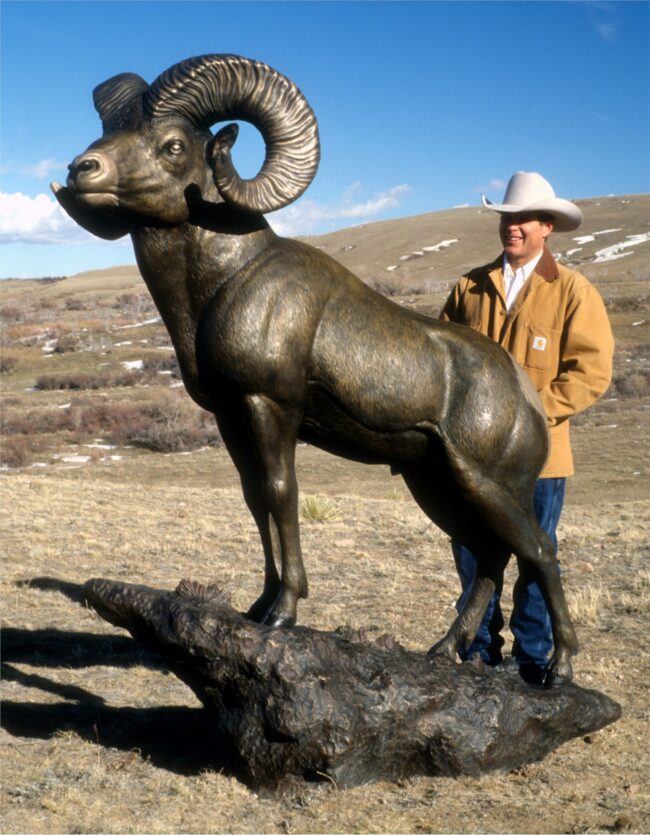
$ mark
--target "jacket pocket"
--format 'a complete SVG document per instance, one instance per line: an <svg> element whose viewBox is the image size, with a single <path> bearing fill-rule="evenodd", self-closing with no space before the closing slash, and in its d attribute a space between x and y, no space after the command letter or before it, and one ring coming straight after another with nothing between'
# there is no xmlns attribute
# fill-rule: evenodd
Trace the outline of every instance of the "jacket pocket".
<svg viewBox="0 0 650 835"><path fill-rule="evenodd" d="M560 340L559 332L529 324L525 328L525 336L526 342L524 349L523 365L528 368L547 372L556 371L558 364L558 355Z"/></svg>

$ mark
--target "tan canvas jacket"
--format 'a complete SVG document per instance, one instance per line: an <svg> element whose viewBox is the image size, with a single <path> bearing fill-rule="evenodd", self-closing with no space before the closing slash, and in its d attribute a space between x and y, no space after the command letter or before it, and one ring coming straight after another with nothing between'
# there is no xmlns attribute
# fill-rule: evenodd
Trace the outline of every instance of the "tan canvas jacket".
<svg viewBox="0 0 650 835"><path fill-rule="evenodd" d="M548 418L551 437L551 449L541 477L563 477L573 474L573 462L569 434L569 418L592 405L606 390L611 380L614 341L609 321L601 296L584 276L557 263L546 248L536 268L522 289L510 311L506 309L502 256L492 263L473 270L458 281L443 309L440 318L466 324L501 344L524 367L539 393Z"/></svg>

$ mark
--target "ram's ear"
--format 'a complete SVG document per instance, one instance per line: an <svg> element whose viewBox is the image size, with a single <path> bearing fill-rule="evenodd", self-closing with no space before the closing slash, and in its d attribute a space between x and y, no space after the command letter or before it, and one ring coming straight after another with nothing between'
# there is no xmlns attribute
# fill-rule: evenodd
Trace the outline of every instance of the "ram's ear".
<svg viewBox="0 0 650 835"><path fill-rule="evenodd" d="M212 169L215 184L219 190L219 182L227 181L238 178L232 162L230 152L238 136L239 129L237 123L232 123L219 130L215 136L209 141L207 149L208 161Z"/></svg>
<svg viewBox="0 0 650 835"><path fill-rule="evenodd" d="M231 123L218 131L208 144L208 159L213 165L216 158L222 156L228 157L231 150L238 137L239 129L237 123Z"/></svg>

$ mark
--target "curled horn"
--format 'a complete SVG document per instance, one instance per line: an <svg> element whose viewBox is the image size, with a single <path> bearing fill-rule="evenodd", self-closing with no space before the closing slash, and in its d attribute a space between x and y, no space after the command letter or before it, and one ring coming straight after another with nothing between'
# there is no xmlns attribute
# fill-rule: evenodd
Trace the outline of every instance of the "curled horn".
<svg viewBox="0 0 650 835"><path fill-rule="evenodd" d="M226 201L240 208L263 213L279 209L297 199L313 180L319 161L320 151L317 122L312 110L300 91L290 80L264 63L237 56L216 54L197 57L180 62L160 75L144 96L144 112L147 119L181 114L199 128L208 128L217 122L227 119L240 119L251 123L261 132L266 148L265 160L258 174L250 180L241 179L230 162L229 149L222 146L214 161L214 179L219 192Z"/></svg>

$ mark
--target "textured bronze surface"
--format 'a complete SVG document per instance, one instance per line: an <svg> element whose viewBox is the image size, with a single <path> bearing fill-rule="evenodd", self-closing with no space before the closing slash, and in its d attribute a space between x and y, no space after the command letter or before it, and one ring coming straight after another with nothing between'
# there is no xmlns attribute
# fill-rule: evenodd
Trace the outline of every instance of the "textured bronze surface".
<svg viewBox="0 0 650 835"><path fill-rule="evenodd" d="M192 689L207 709L205 724L206 739L221 739L213 759L229 771L237 764L239 776L254 787L279 787L287 777L331 781L344 788L379 780L394 780L416 775L476 775L498 769L509 770L542 758L565 741L597 730L619 718L620 706L602 693L570 685L549 689L525 685L514 668L476 670L471 664L453 664L448 658L407 651L387 635L373 640L344 628L329 633L301 627L279 632L252 622L233 609L218 588L185 581L173 592L105 580L91 580L83 586L88 600L109 622L127 629L141 644L160 654L171 669ZM230 758L223 762L224 749Z"/></svg>

